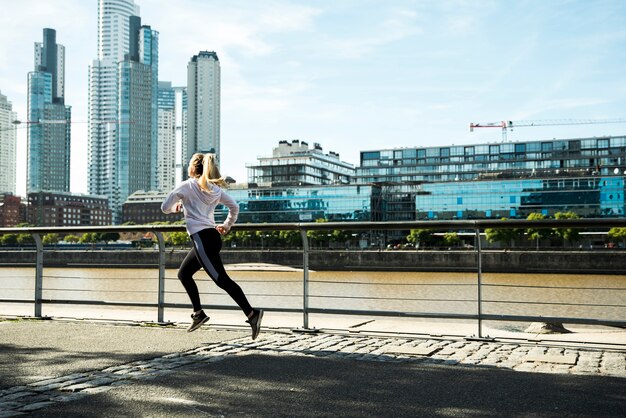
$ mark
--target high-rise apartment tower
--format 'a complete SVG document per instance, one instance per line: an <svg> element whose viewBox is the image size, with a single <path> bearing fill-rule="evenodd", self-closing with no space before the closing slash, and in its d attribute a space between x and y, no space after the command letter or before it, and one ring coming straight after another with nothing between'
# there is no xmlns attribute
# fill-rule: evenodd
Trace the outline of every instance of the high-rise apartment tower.
<svg viewBox="0 0 626 418"><path fill-rule="evenodd" d="M183 179L182 167L183 163L182 146L186 137L187 102L186 95L186 87L172 87L170 82L160 81L158 92L158 129L157 185L156 190L163 192L168 192Z"/></svg>
<svg viewBox="0 0 626 418"><path fill-rule="evenodd" d="M12 111L12 104L0 91L0 193L8 193L15 194L16 190L16 131L13 123L17 118L16 112Z"/></svg>
<svg viewBox="0 0 626 418"><path fill-rule="evenodd" d="M187 86L188 102L188 130L187 142L184 146L183 152L185 156L185 167L194 152L212 152L216 154L219 162L220 152L220 64L216 53L211 51L201 51L198 55L194 55L188 65L188 82Z"/></svg>
<svg viewBox="0 0 626 418"><path fill-rule="evenodd" d="M122 204L130 194L138 190L156 189L157 151L158 33L148 26L142 26L138 7L133 0L99 0L98 29L98 58L90 65L89 97L89 194L108 196L115 222L120 223Z"/></svg>
<svg viewBox="0 0 626 418"><path fill-rule="evenodd" d="M34 71L28 73L28 135L27 192L49 191L68 192L70 181L71 107L64 104L64 72L65 50L63 46L56 43L56 30L47 28L43 32L43 43L36 42L34 50Z"/></svg>

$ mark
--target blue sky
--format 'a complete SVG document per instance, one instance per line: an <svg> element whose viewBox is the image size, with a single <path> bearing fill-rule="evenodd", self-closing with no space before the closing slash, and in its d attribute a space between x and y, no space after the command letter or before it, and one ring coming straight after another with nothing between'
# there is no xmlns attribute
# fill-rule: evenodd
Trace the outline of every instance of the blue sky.
<svg viewBox="0 0 626 418"><path fill-rule="evenodd" d="M279 140L301 139L339 153L342 160L358 165L360 150L502 141L498 129L468 130L469 122L519 121L557 119L600 119L626 117L626 2L619 0L536 0L520 1L472 0L400 0L384 2L376 0L297 1L293 0L139 0L142 22L160 32L159 79L185 86L188 58L202 50L217 51L222 68L222 173L246 182L245 163L255 163L257 156L269 156ZM71 191L87 193L87 128L87 67L96 56L97 0L0 0L4 12L0 19L0 90L11 100L20 120L26 117L26 76L33 68L33 43L41 41L44 26L57 29L57 42L66 46L66 103L73 106ZM509 141L626 134L626 124L591 124L587 125L521 128L508 133ZM19 130L18 194L25 193L25 130Z"/></svg>

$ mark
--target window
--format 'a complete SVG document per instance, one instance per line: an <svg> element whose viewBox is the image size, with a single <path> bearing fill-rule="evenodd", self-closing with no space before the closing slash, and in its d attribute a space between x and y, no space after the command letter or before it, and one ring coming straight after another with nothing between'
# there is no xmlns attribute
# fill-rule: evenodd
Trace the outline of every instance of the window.
<svg viewBox="0 0 626 418"><path fill-rule="evenodd" d="M371 160L380 159L380 152L376 151L377 152L362 152L362 159L365 160Z"/></svg>

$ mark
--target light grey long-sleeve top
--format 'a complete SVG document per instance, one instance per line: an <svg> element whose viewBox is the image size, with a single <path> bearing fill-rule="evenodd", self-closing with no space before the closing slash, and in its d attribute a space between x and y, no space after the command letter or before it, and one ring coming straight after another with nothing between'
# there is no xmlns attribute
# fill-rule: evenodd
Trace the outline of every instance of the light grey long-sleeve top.
<svg viewBox="0 0 626 418"><path fill-rule="evenodd" d="M178 185L168 196L161 205L161 210L166 214L176 212L176 205L181 201L186 224L186 228L189 235L191 235L207 228L214 228L216 225L214 218L214 211L217 206L222 204L228 208L229 212L227 217L223 224L227 232L236 221L239 213L239 207L236 201L222 189L215 185L210 185L212 188L210 192L205 191L201 189L196 178L189 178Z"/></svg>

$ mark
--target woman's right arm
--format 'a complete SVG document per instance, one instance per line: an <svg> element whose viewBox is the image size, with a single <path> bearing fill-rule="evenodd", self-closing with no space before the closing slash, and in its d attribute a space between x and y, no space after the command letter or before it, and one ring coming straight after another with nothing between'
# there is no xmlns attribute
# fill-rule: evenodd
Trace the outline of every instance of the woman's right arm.
<svg viewBox="0 0 626 418"><path fill-rule="evenodd" d="M180 212L181 208L181 204L180 201L183 197L182 191L181 189L181 185L179 185L171 192L163 202L161 206L162 212L166 214Z"/></svg>

